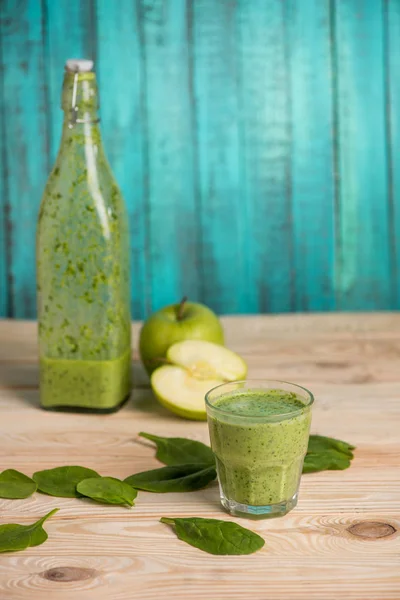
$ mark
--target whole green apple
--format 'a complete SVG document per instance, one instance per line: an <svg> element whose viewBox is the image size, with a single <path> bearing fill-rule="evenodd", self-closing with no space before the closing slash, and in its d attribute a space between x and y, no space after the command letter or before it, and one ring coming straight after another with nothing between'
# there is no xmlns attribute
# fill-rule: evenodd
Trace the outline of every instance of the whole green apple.
<svg viewBox="0 0 400 600"><path fill-rule="evenodd" d="M186 340L204 340L224 345L224 335L222 325L215 313L202 304L189 302L184 298L180 303L167 306L152 314L145 322L140 333L139 348L141 359L149 375L166 361L166 353L170 346L175 343Z"/></svg>

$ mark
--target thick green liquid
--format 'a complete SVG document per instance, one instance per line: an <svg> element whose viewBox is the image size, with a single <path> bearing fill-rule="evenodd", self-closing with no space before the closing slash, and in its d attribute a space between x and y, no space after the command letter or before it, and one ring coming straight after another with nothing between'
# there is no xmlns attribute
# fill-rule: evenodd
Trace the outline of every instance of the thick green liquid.
<svg viewBox="0 0 400 600"><path fill-rule="evenodd" d="M56 163L46 185L40 210L37 237L37 279L40 361L40 389L41 403L45 408L108 411L117 408L129 393L131 372L130 358L131 338L128 215L123 200L108 163L103 149L97 115L97 87L94 73L80 73L76 82L74 73L65 72L62 103L65 114L61 144ZM71 108L73 97L78 109L76 116L79 122L71 123Z"/></svg>
<svg viewBox="0 0 400 600"><path fill-rule="evenodd" d="M105 410L110 410L117 407L131 392L131 355L130 350L118 359L93 361L55 359L41 358L40 378L41 401L44 408L71 408Z"/></svg>
<svg viewBox="0 0 400 600"><path fill-rule="evenodd" d="M225 394L213 404L227 413L215 412L209 420L211 444L216 457L220 484L227 499L243 504L254 506L264 506L288 501L296 494L301 476L303 461L307 449L311 416L310 408L306 407L300 397L283 390L259 390Z"/></svg>

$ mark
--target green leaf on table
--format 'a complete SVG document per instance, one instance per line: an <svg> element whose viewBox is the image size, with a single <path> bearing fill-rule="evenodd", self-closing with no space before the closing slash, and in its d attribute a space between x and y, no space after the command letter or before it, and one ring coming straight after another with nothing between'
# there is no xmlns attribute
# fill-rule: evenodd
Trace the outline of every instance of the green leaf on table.
<svg viewBox="0 0 400 600"><path fill-rule="evenodd" d="M27 498L35 492L37 488L36 482L19 471L12 469L6 469L0 475L0 498L15 499L20 499Z"/></svg>
<svg viewBox="0 0 400 600"><path fill-rule="evenodd" d="M137 490L132 487L127 483L121 481L115 478L109 477L95 477L93 478L88 478L81 481L77 484L77 490L81 495L92 499L98 502L106 504L122 505L127 504L130 506L134 506L134 500L137 496Z"/></svg>
<svg viewBox="0 0 400 600"><path fill-rule="evenodd" d="M188 464L206 464L210 466L215 464L215 460L214 455L210 447L200 442L184 438L162 437L147 433L141 432L139 436L154 442L157 447L156 458L161 462L169 466Z"/></svg>
<svg viewBox="0 0 400 600"><path fill-rule="evenodd" d="M200 442L184 438L172 438L162 437L142 432L138 435L154 442L157 447L156 458L168 466L186 467L185 463L192 465L199 464L203 467L215 465L215 459L210 447ZM308 451L304 462L303 473L307 473L328 470L343 470L350 466L353 455L354 446L341 440L312 434L309 439ZM169 479L169 473L165 470L165 476ZM176 491L168 489L164 491ZM188 491L185 489L177 491ZM163 471L159 469L154 471Z"/></svg>
<svg viewBox="0 0 400 600"><path fill-rule="evenodd" d="M76 486L83 480L88 478L101 477L98 473L93 470L79 466L63 466L47 470L39 471L33 474L33 480L37 483L38 491L57 497L81 497L77 491Z"/></svg>
<svg viewBox="0 0 400 600"><path fill-rule="evenodd" d="M314 454L310 453L305 456L303 467L303 474L328 470L344 470L350 467L351 463L351 459L344 455L335 451L329 451L324 454Z"/></svg>
<svg viewBox="0 0 400 600"><path fill-rule="evenodd" d="M244 555L251 554L262 548L265 543L264 539L257 534L233 522L220 520L194 517L190 518L177 518L161 517L160 522L167 524L174 525L179 539L193 546L211 554L218 555Z"/></svg>
<svg viewBox="0 0 400 600"><path fill-rule="evenodd" d="M305 458L303 468L303 473L309 473L327 470L344 470L350 467L353 456L353 451L355 447L343 441L323 436L311 435L309 439L308 449Z"/></svg>
<svg viewBox="0 0 400 600"><path fill-rule="evenodd" d="M346 455L353 459L353 452L352 452L355 448L355 446L343 441L333 438L317 435L310 435L308 447L308 452L314 453L325 452L328 450L335 450Z"/></svg>
<svg viewBox="0 0 400 600"><path fill-rule="evenodd" d="M24 550L26 548L40 545L46 541L48 536L42 526L45 521L56 512L60 509L56 508L51 511L46 515L31 525L10 524L0 525L0 552L7 552Z"/></svg>
<svg viewBox="0 0 400 600"><path fill-rule="evenodd" d="M187 464L176 466L168 466L153 470L138 473L130 476L123 481L128 484L137 489L156 493L179 492L188 492L198 490L204 487L216 478L216 471L214 466L195 464Z"/></svg>

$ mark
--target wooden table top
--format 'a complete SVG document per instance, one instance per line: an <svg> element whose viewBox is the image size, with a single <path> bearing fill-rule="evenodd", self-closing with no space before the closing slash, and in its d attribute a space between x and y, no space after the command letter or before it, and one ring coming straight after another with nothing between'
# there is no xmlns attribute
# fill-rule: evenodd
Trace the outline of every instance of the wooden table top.
<svg viewBox="0 0 400 600"><path fill-rule="evenodd" d="M284 518L256 522L237 519L239 523L263 535L267 544L256 555L235 557L210 556L178 540L170 527L158 523L161 516L197 516L232 519L220 509L216 483L204 490L186 494L155 494L140 492L134 509L101 505L76 499L55 498L37 493L25 500L0 500L0 523L30 523L56 506L61 510L46 524L49 538L44 545L16 553L0 555L0 600L133 600L187 600L281 600L394 600L400 598L400 313L224 317L228 346L242 354L249 363L249 377L286 379L306 386L316 394L312 432L341 438L358 446L351 469L341 472L325 472L303 476L298 507ZM167 436L190 437L208 442L207 424L178 419L154 402L145 376L137 360L134 364L136 386L131 401L118 413L106 416L46 412L38 409L36 327L34 323L0 321L0 470L13 467L30 475L36 470L76 463L119 478L158 466L152 447L136 439L140 430ZM138 325L133 325L136 342Z"/></svg>

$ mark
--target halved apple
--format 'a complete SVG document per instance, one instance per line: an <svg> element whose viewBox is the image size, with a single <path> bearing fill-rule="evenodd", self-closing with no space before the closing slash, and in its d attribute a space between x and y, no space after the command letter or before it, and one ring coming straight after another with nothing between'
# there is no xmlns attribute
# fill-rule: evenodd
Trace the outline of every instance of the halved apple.
<svg viewBox="0 0 400 600"><path fill-rule="evenodd" d="M151 377L151 384L154 392L161 404L176 414L189 419L200 420L206 420L205 395L212 388L225 382L241 380L247 376L247 366L243 359L235 353L222 346L207 341L186 340L172 345L167 352L167 357L171 364L163 366L155 370Z"/></svg>

